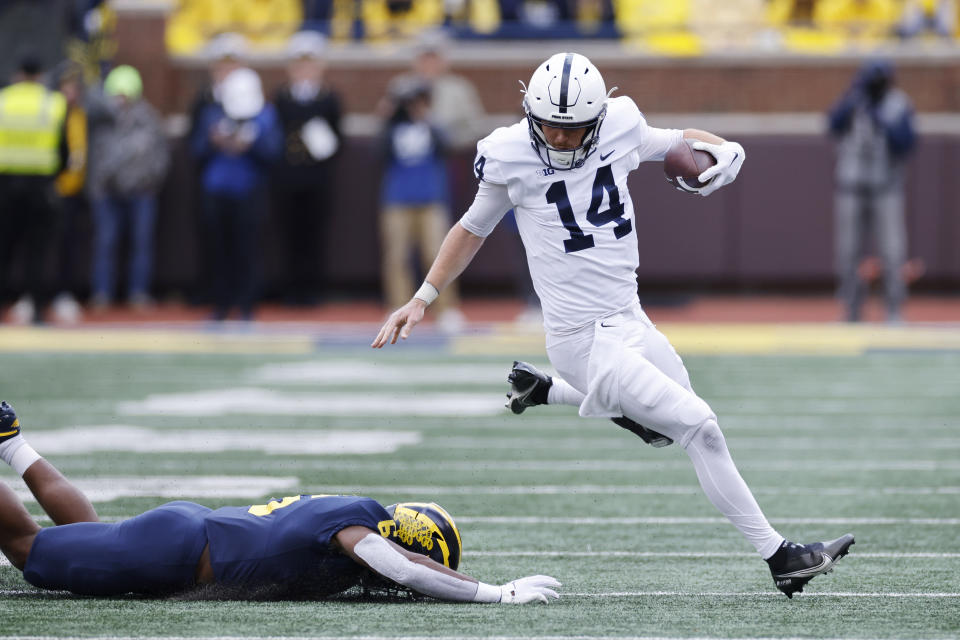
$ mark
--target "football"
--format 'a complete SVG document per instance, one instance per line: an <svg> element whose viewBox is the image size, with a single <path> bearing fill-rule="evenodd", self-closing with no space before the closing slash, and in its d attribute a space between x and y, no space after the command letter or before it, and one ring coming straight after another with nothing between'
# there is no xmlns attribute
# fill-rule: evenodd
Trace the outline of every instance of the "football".
<svg viewBox="0 0 960 640"><path fill-rule="evenodd" d="M666 154L663 164L666 179L678 189L692 194L706 183L699 182L698 177L702 172L716 163L716 159L710 154L704 151L695 150L689 140L685 139L678 144L673 146Z"/></svg>

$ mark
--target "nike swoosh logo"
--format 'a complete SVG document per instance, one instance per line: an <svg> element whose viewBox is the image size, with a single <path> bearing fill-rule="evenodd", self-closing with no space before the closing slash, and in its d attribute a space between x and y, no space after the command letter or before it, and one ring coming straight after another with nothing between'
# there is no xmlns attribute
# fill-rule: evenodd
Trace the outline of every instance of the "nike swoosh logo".
<svg viewBox="0 0 960 640"><path fill-rule="evenodd" d="M789 573L777 575L778 578L792 578L812 576L818 575L823 572L833 564L833 559L828 554L821 552L822 556L822 562L817 566Z"/></svg>
<svg viewBox="0 0 960 640"><path fill-rule="evenodd" d="M608 325L604 324L601 320L600 326L604 328L614 328L617 326L615 325Z"/></svg>
<svg viewBox="0 0 960 640"><path fill-rule="evenodd" d="M731 163L736 161L736 160L739 156L739 152L735 152L734 158L733 159Z"/></svg>
<svg viewBox="0 0 960 640"><path fill-rule="evenodd" d="M605 155L601 153L600 158L601 161L603 161L607 158L613 153L615 152L615 148L614 150L612 150L606 154Z"/></svg>

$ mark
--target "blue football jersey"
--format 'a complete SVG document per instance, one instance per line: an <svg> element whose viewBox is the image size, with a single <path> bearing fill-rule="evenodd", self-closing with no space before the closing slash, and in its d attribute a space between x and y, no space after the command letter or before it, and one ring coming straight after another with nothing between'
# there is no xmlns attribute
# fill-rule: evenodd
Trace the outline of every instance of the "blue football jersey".
<svg viewBox="0 0 960 640"><path fill-rule="evenodd" d="M377 531L380 523L393 521L382 505L369 498L350 496L318 496L302 495L284 498L267 504L244 507L224 507L211 512L205 519L212 568L217 584L244 585L303 584L312 591L335 593L357 584L365 569L330 545L335 534L349 526L358 525Z"/></svg>

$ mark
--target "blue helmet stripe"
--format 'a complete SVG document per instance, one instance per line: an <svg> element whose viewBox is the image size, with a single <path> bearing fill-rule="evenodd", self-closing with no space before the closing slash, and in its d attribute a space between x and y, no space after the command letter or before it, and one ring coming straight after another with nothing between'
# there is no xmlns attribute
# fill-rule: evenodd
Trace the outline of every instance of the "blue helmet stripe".
<svg viewBox="0 0 960 640"><path fill-rule="evenodd" d="M570 74L574 53L567 53L565 57L562 73L559 102L559 113L567 113L567 107L568 91L570 80Z"/></svg>

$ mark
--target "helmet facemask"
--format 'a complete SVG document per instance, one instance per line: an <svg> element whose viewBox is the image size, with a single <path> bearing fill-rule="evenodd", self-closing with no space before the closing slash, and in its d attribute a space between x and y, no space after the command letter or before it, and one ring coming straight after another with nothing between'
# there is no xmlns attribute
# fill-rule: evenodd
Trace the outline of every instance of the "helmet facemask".
<svg viewBox="0 0 960 640"><path fill-rule="evenodd" d="M547 167L557 170L568 170L580 167L597 148L599 141L599 130L606 113L605 104L595 119L586 122L570 123L560 123L537 117L531 111L525 98L524 103L532 145L542 161ZM587 128L579 145L572 149L558 149L549 144L543 130L544 125L555 128L570 129Z"/></svg>
<svg viewBox="0 0 960 640"><path fill-rule="evenodd" d="M537 68L531 78L529 86L523 85L523 108L525 112L532 146L544 164L553 170L568 170L580 167L597 148L599 140L599 131L605 116L608 97L615 88L608 92L599 70L583 55L572 53L559 53L552 56ZM558 148L550 144L543 127L562 129L585 129L584 134L578 145L573 149Z"/></svg>

